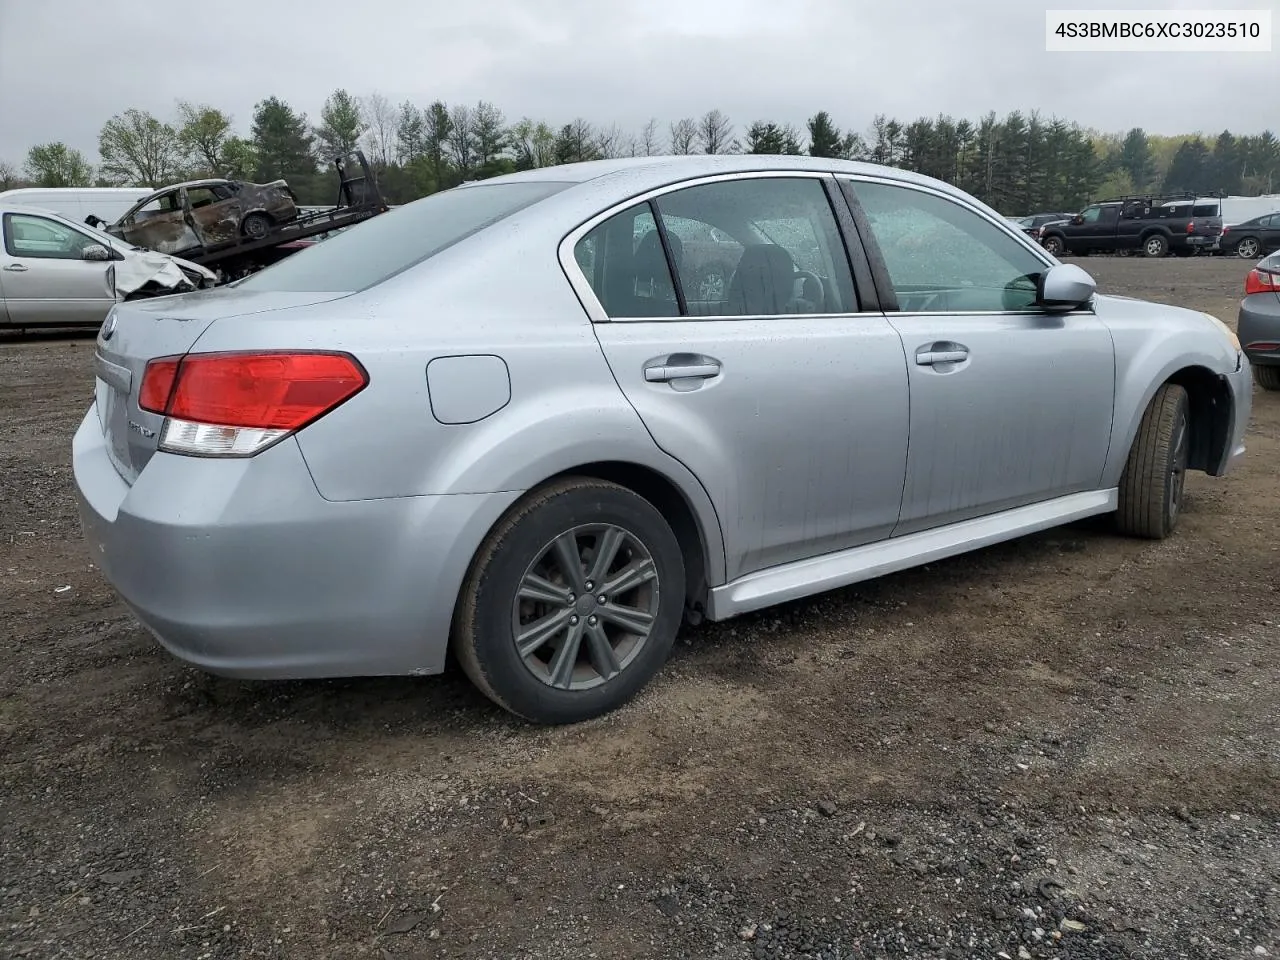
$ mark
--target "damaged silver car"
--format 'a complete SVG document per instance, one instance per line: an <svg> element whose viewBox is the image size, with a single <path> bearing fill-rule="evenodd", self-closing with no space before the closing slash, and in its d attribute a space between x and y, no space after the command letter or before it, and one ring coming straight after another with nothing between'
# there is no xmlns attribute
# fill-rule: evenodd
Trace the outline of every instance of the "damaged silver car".
<svg viewBox="0 0 1280 960"><path fill-rule="evenodd" d="M125 241L40 208L0 204L0 327L19 327L101 325L112 306L121 301L208 288L217 284L217 275L203 267L172 256L138 248Z"/></svg>
<svg viewBox="0 0 1280 960"><path fill-rule="evenodd" d="M107 228L108 232L135 245L160 252L179 255L240 242L265 239L275 227L297 220L299 212L295 196L286 181L279 180L266 184L220 179L208 179L172 185L145 197Z"/></svg>

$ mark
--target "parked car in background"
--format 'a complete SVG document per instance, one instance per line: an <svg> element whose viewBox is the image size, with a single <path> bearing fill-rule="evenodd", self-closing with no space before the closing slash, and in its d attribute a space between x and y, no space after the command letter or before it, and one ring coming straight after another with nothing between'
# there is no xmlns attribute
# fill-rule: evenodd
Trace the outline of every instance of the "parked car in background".
<svg viewBox="0 0 1280 960"><path fill-rule="evenodd" d="M208 671L250 678L439 673L451 648L476 686L509 711L540 722L574 722L618 707L645 685L667 658L682 620L720 620L1082 518L1109 513L1124 534L1160 539L1176 530L1187 470L1223 475L1241 455L1252 395L1249 367L1231 330L1205 313L1101 295L1080 267L1060 263L990 208L948 184L899 170L823 158L726 155L606 160L531 170L445 190L358 225L228 287L114 309L96 344L96 399L71 444L81 515L94 561L165 648ZM725 284L703 283L686 241L734 249Z"/></svg>
<svg viewBox="0 0 1280 960"><path fill-rule="evenodd" d="M1249 220L1242 223L1225 226L1220 243L1220 250L1226 254L1232 254L1244 259L1256 259L1280 249L1280 213L1274 213Z"/></svg>
<svg viewBox="0 0 1280 960"><path fill-rule="evenodd" d="M0 204L39 208L51 211L75 223L87 223L92 217L108 223L116 220L141 199L152 193L151 188L117 187L68 187L64 188L19 188L0 192Z"/></svg>
<svg viewBox="0 0 1280 960"><path fill-rule="evenodd" d="M1262 260L1246 275L1245 296L1241 303L1238 316L1238 335L1253 369L1255 379L1259 386L1270 391L1280 390L1280 252L1275 252Z"/></svg>
<svg viewBox="0 0 1280 960"><path fill-rule="evenodd" d="M1015 219L1016 226L1029 236L1036 237L1038 229L1049 223L1068 221L1076 214L1057 212L1055 213L1039 213Z"/></svg>
<svg viewBox="0 0 1280 960"><path fill-rule="evenodd" d="M262 185L232 180L208 179L172 185L145 197L107 228L108 232L141 247L175 255L236 243L242 238L264 239L274 226L290 222L299 217L296 198L285 180L278 180Z"/></svg>
<svg viewBox="0 0 1280 960"><path fill-rule="evenodd" d="M127 298L195 290L214 285L217 277L207 269L171 256L135 248L121 240L47 210L11 204L0 204L0 232L4 236L0 252L0 325L14 327L101 325L112 306Z"/></svg>

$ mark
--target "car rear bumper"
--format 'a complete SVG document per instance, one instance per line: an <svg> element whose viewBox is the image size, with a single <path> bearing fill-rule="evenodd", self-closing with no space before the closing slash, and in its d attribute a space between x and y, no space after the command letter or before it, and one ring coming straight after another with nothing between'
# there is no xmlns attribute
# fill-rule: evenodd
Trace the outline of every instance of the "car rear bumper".
<svg viewBox="0 0 1280 960"><path fill-rule="evenodd" d="M1280 344L1280 294L1264 292L1247 295L1241 302L1238 315L1237 335L1251 364L1260 365L1280 365L1280 349L1268 348L1259 349L1257 345Z"/></svg>
<svg viewBox="0 0 1280 960"><path fill-rule="evenodd" d="M443 669L454 602L476 546L518 494L459 495L333 502L320 497L293 438L249 459L211 459L156 453L131 487L110 463L95 410L90 409L73 439L73 468L82 523L93 559L129 607L170 653L209 672L238 677L279 678L436 673Z"/></svg>

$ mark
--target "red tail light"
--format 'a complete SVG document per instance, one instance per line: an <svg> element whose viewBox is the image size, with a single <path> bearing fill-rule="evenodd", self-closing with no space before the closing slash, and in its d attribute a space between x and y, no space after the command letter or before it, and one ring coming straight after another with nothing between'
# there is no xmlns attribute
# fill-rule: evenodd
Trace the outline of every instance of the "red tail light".
<svg viewBox="0 0 1280 960"><path fill-rule="evenodd" d="M343 353L297 352L208 353L155 359L148 363L140 389L139 406L167 417L159 447L175 452L209 455L250 455L323 416L364 388L368 382L367 374L355 359Z"/></svg>
<svg viewBox="0 0 1280 960"><path fill-rule="evenodd" d="M1188 222L1186 232L1189 234L1194 233L1195 229L1195 225L1194 222Z"/></svg>
<svg viewBox="0 0 1280 960"><path fill-rule="evenodd" d="M1245 294L1249 295L1268 292L1275 292L1280 293L1280 275L1267 271L1255 268L1250 271L1246 278L1245 287Z"/></svg>

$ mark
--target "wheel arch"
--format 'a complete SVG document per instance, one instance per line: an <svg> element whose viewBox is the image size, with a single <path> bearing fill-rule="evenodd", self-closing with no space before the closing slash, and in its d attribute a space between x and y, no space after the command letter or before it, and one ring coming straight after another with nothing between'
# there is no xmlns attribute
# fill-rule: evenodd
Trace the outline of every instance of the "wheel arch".
<svg viewBox="0 0 1280 960"><path fill-rule="evenodd" d="M1131 449L1137 437L1144 413L1161 387L1170 383L1182 386L1188 393L1191 446L1188 456L1188 468L1216 476L1227 456L1232 426L1233 400L1230 386L1226 378L1199 362L1170 362L1159 376L1150 379L1145 389L1132 402L1123 400L1117 406L1112 445L1104 475L1103 486L1113 486L1118 483ZM1117 397L1124 396L1124 384L1117 384ZM1128 415L1121 420L1122 410Z"/></svg>

